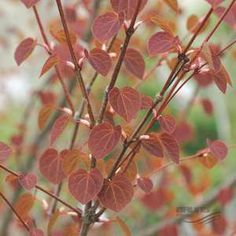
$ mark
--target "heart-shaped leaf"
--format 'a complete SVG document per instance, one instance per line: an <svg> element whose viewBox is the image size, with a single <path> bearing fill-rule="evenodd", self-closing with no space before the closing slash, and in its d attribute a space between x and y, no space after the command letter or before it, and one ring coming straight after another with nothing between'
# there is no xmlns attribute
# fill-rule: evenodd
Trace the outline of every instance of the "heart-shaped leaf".
<svg viewBox="0 0 236 236"><path fill-rule="evenodd" d="M138 178L137 181L138 186L146 193L150 193L151 192L153 188L153 184L150 178L146 177L142 177L144 178Z"/></svg>
<svg viewBox="0 0 236 236"><path fill-rule="evenodd" d="M130 72L138 78L141 79L143 79L144 74L145 70L145 62L143 58L143 57L140 52L135 49L129 48L128 50L127 48L126 54L124 59L124 63L128 71Z"/></svg>
<svg viewBox="0 0 236 236"><path fill-rule="evenodd" d="M216 141L209 142L209 147L212 154L219 160L224 160L228 153L228 148L225 144L225 143L219 140L214 140Z"/></svg>
<svg viewBox="0 0 236 236"><path fill-rule="evenodd" d="M43 176L45 177L51 182L55 184L58 184L66 177L63 171L62 162L63 160L61 155L55 149L51 148L49 149L47 149L42 155L39 160L39 168Z"/></svg>
<svg viewBox="0 0 236 236"><path fill-rule="evenodd" d="M127 177L122 175L118 175L110 180L105 180L104 183L103 187L98 196L100 201L103 206L107 208L117 212L123 209L131 200L133 196L133 187L131 183Z"/></svg>
<svg viewBox="0 0 236 236"><path fill-rule="evenodd" d="M103 185L103 177L99 170L95 168L88 172L84 171L86 170L80 169L69 177L68 184L69 189L71 193L80 203L85 204L94 199L100 191Z"/></svg>
<svg viewBox="0 0 236 236"><path fill-rule="evenodd" d="M113 109L128 122L135 118L138 112L141 108L141 97L139 93L134 89L129 87L125 87L121 89L119 89L115 87L109 93L109 101Z"/></svg>
<svg viewBox="0 0 236 236"><path fill-rule="evenodd" d="M96 71L96 72L102 74L100 75L106 76L110 70L112 65L112 62L110 57L108 53L101 49L98 48L94 48L96 49L91 50L89 54L87 54L88 60L89 62Z"/></svg>
<svg viewBox="0 0 236 236"><path fill-rule="evenodd" d="M121 135L121 127L119 126L114 126L108 122L104 122L104 123L98 125L93 128L90 134L88 142L88 146L92 153L96 159L101 159L111 152L118 143L120 139Z"/></svg>
<svg viewBox="0 0 236 236"><path fill-rule="evenodd" d="M124 17L123 14L120 14L120 15L114 12L108 12L106 13L95 18L95 19L92 26L92 32L94 37L98 40L102 42L103 42L111 38L118 33L118 32L122 25L124 21Z"/></svg>
<svg viewBox="0 0 236 236"><path fill-rule="evenodd" d="M174 117L167 115L163 115L165 116L160 116L158 119L161 127L163 131L164 131L170 134L173 133L176 127L176 123Z"/></svg>
<svg viewBox="0 0 236 236"><path fill-rule="evenodd" d="M37 183L37 176L33 173L26 173L28 174L23 174L18 176L18 180L22 187L23 187L27 190L32 190L30 189L34 188Z"/></svg>

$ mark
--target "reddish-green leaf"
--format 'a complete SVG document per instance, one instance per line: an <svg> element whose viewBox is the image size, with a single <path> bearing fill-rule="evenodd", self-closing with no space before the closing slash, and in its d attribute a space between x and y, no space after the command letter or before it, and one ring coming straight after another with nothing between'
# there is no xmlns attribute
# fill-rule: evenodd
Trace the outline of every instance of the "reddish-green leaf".
<svg viewBox="0 0 236 236"><path fill-rule="evenodd" d="M145 62L143 58L143 57L140 52L135 49L129 48L128 50L127 48L126 54L124 59L124 63L128 71L129 71L134 75L140 79L142 79L144 75L145 69Z"/></svg>
<svg viewBox="0 0 236 236"><path fill-rule="evenodd" d="M165 151L165 154L173 161L178 164L179 162L179 146L175 138L171 135L167 133L162 133L160 136L160 138L161 142L164 147Z"/></svg>
<svg viewBox="0 0 236 236"><path fill-rule="evenodd" d="M174 117L167 115L162 115L164 116L160 116L158 119L161 127L163 131L164 131L170 134L173 133L176 127L176 123Z"/></svg>
<svg viewBox="0 0 236 236"><path fill-rule="evenodd" d="M15 60L18 66L30 56L34 49L36 45L36 40L35 40L31 38L26 38L18 45L15 51L14 58L15 56Z"/></svg>
<svg viewBox="0 0 236 236"><path fill-rule="evenodd" d="M111 152L119 142L121 135L121 127L119 126L114 126L108 122L104 122L104 123L98 125L93 128L91 132L89 137L88 144L89 148L96 159L101 159Z"/></svg>
<svg viewBox="0 0 236 236"><path fill-rule="evenodd" d="M63 114L57 118L52 127L50 135L50 142L52 145L55 141L61 134L69 122L71 118L68 114Z"/></svg>
<svg viewBox="0 0 236 236"><path fill-rule="evenodd" d="M11 155L12 151L12 150L9 146L4 143L0 141L0 162L3 161L4 161Z"/></svg>
<svg viewBox="0 0 236 236"><path fill-rule="evenodd" d="M209 142L209 147L211 152L218 160L222 160L227 156L228 152L228 147L224 144L225 143L219 140L214 140L216 141Z"/></svg>
<svg viewBox="0 0 236 236"><path fill-rule="evenodd" d="M96 72L102 74L100 75L106 76L110 70L112 66L112 62L110 57L108 53L101 49L97 48L91 50L89 54L87 54L88 60L89 62L96 71Z"/></svg>
<svg viewBox="0 0 236 236"><path fill-rule="evenodd" d="M109 101L113 109L128 122L135 118L138 112L141 108L141 97L139 93L134 89L129 87L125 87L121 89L119 89L115 87L110 91L109 96Z"/></svg>
<svg viewBox="0 0 236 236"><path fill-rule="evenodd" d="M137 181L138 186L146 193L148 193L152 191L153 187L153 183L151 179L147 177L142 177L144 178L138 178Z"/></svg>
<svg viewBox="0 0 236 236"><path fill-rule="evenodd" d="M58 59L56 55L54 55L50 56L46 61L45 64L44 64L40 74L40 77L43 75L58 63Z"/></svg>
<svg viewBox="0 0 236 236"><path fill-rule="evenodd" d="M103 42L111 38L115 35L116 35L119 30L121 27L124 21L124 17L123 14L121 14L119 15L114 12L108 12L104 14L95 18L94 23L93 21L92 32L94 37L100 41Z"/></svg>
<svg viewBox="0 0 236 236"><path fill-rule="evenodd" d="M51 182L55 184L59 184L65 177L65 173L64 175L62 164L63 160L61 155L55 149L51 148L49 149L47 149L42 155L39 160L39 168L43 176L45 177Z"/></svg>
<svg viewBox="0 0 236 236"><path fill-rule="evenodd" d="M22 187L26 189L26 190L30 190L35 187L35 186L37 183L37 176L33 173L26 173L28 174L23 174L18 176L18 180Z"/></svg>
<svg viewBox="0 0 236 236"><path fill-rule="evenodd" d="M99 170L95 168L88 172L84 171L86 170L80 169L69 177L68 184L69 189L71 193L80 203L85 204L92 200L96 198L97 195L100 191L103 185L103 177Z"/></svg>
<svg viewBox="0 0 236 236"><path fill-rule="evenodd" d="M198 159L202 165L209 169L213 168L217 163L218 162L215 156L214 157L211 153L207 153L199 157L198 158Z"/></svg>
<svg viewBox="0 0 236 236"><path fill-rule="evenodd" d="M105 180L103 187L101 191L98 196L100 201L103 206L107 208L117 212L123 209L131 200L133 196L133 187L131 183L127 177L122 175L116 175L116 176L111 179L113 180Z"/></svg>
<svg viewBox="0 0 236 236"><path fill-rule="evenodd" d="M167 32L158 32L151 36L151 37L148 42L148 52L150 56L155 56L160 53L165 53L170 51L174 49L176 45L176 39L171 33Z"/></svg>
<svg viewBox="0 0 236 236"><path fill-rule="evenodd" d="M163 148L160 141L159 137L156 135L151 133L150 135L149 133L149 139L146 139L142 140L142 145L148 152L157 157L163 157Z"/></svg>
<svg viewBox="0 0 236 236"><path fill-rule="evenodd" d="M33 6L38 2L41 0L21 0L22 3L28 8L32 7Z"/></svg>

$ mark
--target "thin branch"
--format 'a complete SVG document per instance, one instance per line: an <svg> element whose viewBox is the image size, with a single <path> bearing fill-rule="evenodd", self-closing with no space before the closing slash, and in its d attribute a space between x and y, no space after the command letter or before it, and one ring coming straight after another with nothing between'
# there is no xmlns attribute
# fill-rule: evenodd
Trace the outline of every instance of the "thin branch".
<svg viewBox="0 0 236 236"><path fill-rule="evenodd" d="M30 230L29 226L24 221L20 215L18 213L13 206L3 194L4 193L0 192L0 196L10 208L11 210L16 216L22 224L27 231L29 232Z"/></svg>
<svg viewBox="0 0 236 236"><path fill-rule="evenodd" d="M68 47L70 52L71 57L75 67L75 75L81 90L82 94L85 99L87 103L87 108L92 127L93 126L95 125L95 119L93 113L92 108L88 94L85 86L84 81L81 74L81 69L77 61L76 55L75 55L71 40L69 31L65 17L62 5L61 0L56 0L57 5L61 20L64 30L67 42Z"/></svg>

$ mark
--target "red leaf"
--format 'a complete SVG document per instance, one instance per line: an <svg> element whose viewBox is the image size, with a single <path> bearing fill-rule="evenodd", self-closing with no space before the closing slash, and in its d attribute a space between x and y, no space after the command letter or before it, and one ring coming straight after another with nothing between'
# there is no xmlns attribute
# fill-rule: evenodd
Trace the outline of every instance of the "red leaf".
<svg viewBox="0 0 236 236"><path fill-rule="evenodd" d="M129 87L125 87L121 89L119 89L115 87L109 93L109 101L113 109L128 122L135 118L138 112L141 108L141 97L139 93L136 90Z"/></svg>
<svg viewBox="0 0 236 236"><path fill-rule="evenodd" d="M160 53L164 53L169 52L169 51L174 49L176 45L176 39L173 35L168 32L158 32L151 36L151 37L148 42L148 52L150 56L155 56Z"/></svg>
<svg viewBox="0 0 236 236"><path fill-rule="evenodd" d="M97 159L101 159L111 152L115 147L119 141L121 136L121 127L119 126L115 126L115 127L111 124L107 122L98 125L93 128L90 134L88 142L88 146L92 153L95 157Z"/></svg>
<svg viewBox="0 0 236 236"><path fill-rule="evenodd" d="M28 8L32 7L33 6L38 2L41 0L21 0L22 3Z"/></svg>
<svg viewBox="0 0 236 236"><path fill-rule="evenodd" d="M153 185L153 184L150 178L146 177L142 178L138 178L137 181L138 186L146 193L148 193L152 191Z"/></svg>
<svg viewBox="0 0 236 236"><path fill-rule="evenodd" d="M11 155L12 151L10 147L4 143L0 141L0 162L4 161Z"/></svg>
<svg viewBox="0 0 236 236"><path fill-rule="evenodd" d="M80 203L85 204L92 200L96 198L97 195L100 191L103 185L103 177L101 173L100 173L98 169L94 168L89 172L84 171L86 170L80 169L75 173L71 175L70 176L68 182L68 186L71 193Z"/></svg>
<svg viewBox="0 0 236 236"><path fill-rule="evenodd" d="M145 140L146 139L142 140L142 146L149 152L153 155L159 157L163 157L163 150L160 140L158 136L154 134L149 134L149 139Z"/></svg>
<svg viewBox="0 0 236 236"><path fill-rule="evenodd" d="M150 96L142 95L141 100L141 109L147 109L152 108L153 104L153 100Z"/></svg>
<svg viewBox="0 0 236 236"><path fill-rule="evenodd" d="M163 146L164 146L166 155L173 161L178 164L179 162L179 146L175 138L171 135L167 133L163 133L160 135L160 139Z"/></svg>
<svg viewBox="0 0 236 236"><path fill-rule="evenodd" d="M123 209L131 200L133 196L133 187L131 183L127 177L122 175L117 175L111 180L105 180L103 187L101 191L98 196L100 201L103 206L117 212Z"/></svg>
<svg viewBox="0 0 236 236"><path fill-rule="evenodd" d="M44 234L42 230L40 229L34 228L29 230L31 231L29 232L30 234L28 235L33 236L44 236Z"/></svg>
<svg viewBox="0 0 236 236"><path fill-rule="evenodd" d="M203 45L202 52L202 54L204 58L208 64L210 69L217 72L220 68L221 66L221 62L219 56L215 55L213 49L209 43L207 42L206 41Z"/></svg>
<svg viewBox="0 0 236 236"><path fill-rule="evenodd" d="M142 55L141 56L140 52L135 49L133 49L129 48L128 50L127 48L126 54L124 59L124 63L128 71L129 71L134 75L138 77L139 79L143 79L144 74L145 70L145 62Z"/></svg>
<svg viewBox="0 0 236 236"><path fill-rule="evenodd" d="M161 229L158 231L158 236L165 236L169 235L174 236L179 236L178 229L176 224L168 224L166 225Z"/></svg>
<svg viewBox="0 0 236 236"><path fill-rule="evenodd" d="M127 19L131 19L135 11L137 6L138 0L111 0L111 4L113 9L118 13L125 12L126 16ZM139 12L143 9L147 2L147 0L142 0L140 7Z"/></svg>
<svg viewBox="0 0 236 236"><path fill-rule="evenodd" d="M158 120L159 120L160 125L163 131L164 131L170 134L173 133L176 127L176 123L174 117L167 115L163 116L160 116Z"/></svg>
<svg viewBox="0 0 236 236"><path fill-rule="evenodd" d="M200 73L197 73L194 77L194 78L201 87L206 87L212 84L213 80L213 77L210 71L204 71Z"/></svg>
<svg viewBox="0 0 236 236"><path fill-rule="evenodd" d="M57 118L52 127L50 135L50 142L52 145L55 141L63 131L69 122L71 117L70 116L66 114L63 114Z"/></svg>
<svg viewBox="0 0 236 236"><path fill-rule="evenodd" d="M31 38L26 38L18 45L15 51L14 58L15 56L15 60L18 66L26 59L30 56L34 49L36 45L36 40L35 40Z"/></svg>
<svg viewBox="0 0 236 236"><path fill-rule="evenodd" d="M226 188L228 187L221 189L219 193L218 192L217 200L224 206L233 199L234 195L233 190L232 188Z"/></svg>
<svg viewBox="0 0 236 236"><path fill-rule="evenodd" d="M228 148L222 141L218 140L211 142L209 142L209 147L211 152L218 160L222 160L227 156L228 152Z"/></svg>
<svg viewBox="0 0 236 236"><path fill-rule="evenodd" d="M53 112L55 108L55 106L51 104L49 104L44 106L40 109L38 117L38 126L40 129L41 131L44 128L50 116Z"/></svg>
<svg viewBox="0 0 236 236"><path fill-rule="evenodd" d="M65 177L65 173L64 175L62 164L63 160L61 156L55 149L51 148L45 151L40 158L39 163L39 168L43 176L45 177L51 182L55 184L59 184Z"/></svg>
<svg viewBox="0 0 236 236"><path fill-rule="evenodd" d="M43 75L58 63L58 59L56 55L54 55L50 56L46 61L45 64L44 64L40 74L40 77Z"/></svg>
<svg viewBox="0 0 236 236"><path fill-rule="evenodd" d="M88 55L88 60L89 62L96 71L96 72L102 74L100 75L106 76L110 70L112 66L112 62L110 57L108 53L101 49L98 48L92 49Z"/></svg>
<svg viewBox="0 0 236 236"><path fill-rule="evenodd" d="M206 114L211 115L213 112L213 106L212 102L208 99L202 99L201 102L201 104Z"/></svg>
<svg viewBox="0 0 236 236"><path fill-rule="evenodd" d="M18 176L18 180L22 187L23 187L27 190L32 190L30 189L34 188L37 183L37 176L33 173L26 173L28 174L23 174Z"/></svg>
<svg viewBox="0 0 236 236"><path fill-rule="evenodd" d="M181 121L181 122L177 124L175 130L172 134L173 136L174 134L175 139L180 143L188 142L192 140L194 136L194 131L192 125L185 121Z"/></svg>
<svg viewBox="0 0 236 236"><path fill-rule="evenodd" d="M122 25L124 21L124 18L122 14L119 15L114 12L108 12L104 14L95 18L92 28L92 32L94 37L100 41L103 42L111 38L117 34Z"/></svg>

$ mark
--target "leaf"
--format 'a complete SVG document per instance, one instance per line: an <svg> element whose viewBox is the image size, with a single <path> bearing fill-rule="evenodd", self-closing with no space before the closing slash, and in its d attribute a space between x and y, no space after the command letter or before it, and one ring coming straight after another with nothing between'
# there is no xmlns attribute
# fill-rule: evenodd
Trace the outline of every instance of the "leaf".
<svg viewBox="0 0 236 236"><path fill-rule="evenodd" d="M167 5L173 10L177 13L179 12L179 9L177 0L164 0Z"/></svg>
<svg viewBox="0 0 236 236"><path fill-rule="evenodd" d="M44 128L50 116L54 110L55 108L55 106L51 104L46 104L48 105L45 105L40 109L38 117L38 126L40 129L41 131Z"/></svg>
<svg viewBox="0 0 236 236"><path fill-rule="evenodd" d="M141 108L141 97L139 93L136 90L129 87L125 87L121 89L119 89L115 87L109 93L109 101L113 109L128 122L135 118L138 112Z"/></svg>
<svg viewBox="0 0 236 236"><path fill-rule="evenodd" d="M37 41L31 38L26 38L18 45L15 51L14 58L15 56L15 60L18 66L30 56L34 49L36 45Z"/></svg>
<svg viewBox="0 0 236 236"><path fill-rule="evenodd" d="M110 0L112 7L112 8L118 13L126 12L125 13L127 19L131 19L135 11L137 6L138 0ZM142 1L140 7L139 12L143 9L147 2L147 0L140 0Z"/></svg>
<svg viewBox="0 0 236 236"><path fill-rule="evenodd" d="M215 157L211 154L209 153L207 153L202 156L198 157L198 159L202 165L209 169L213 168L217 163L218 162L216 158L217 157Z"/></svg>
<svg viewBox="0 0 236 236"><path fill-rule="evenodd" d="M151 37L148 42L148 52L150 56L155 56L160 53L164 53L168 52L172 50L176 47L176 39L173 35L168 32L165 32L161 31L163 32L158 32L151 36Z"/></svg>
<svg viewBox="0 0 236 236"><path fill-rule="evenodd" d="M123 13L119 15L114 12L108 12L95 18L94 23L93 21L92 30L93 36L98 40L102 42L103 42L111 38L117 34L121 27L124 21Z"/></svg>
<svg viewBox="0 0 236 236"><path fill-rule="evenodd" d="M175 23L165 18L163 18L159 15L152 16L150 20L157 25L163 30L173 35L174 35L175 30L176 32L176 27Z"/></svg>
<svg viewBox="0 0 236 236"><path fill-rule="evenodd" d="M134 193L132 184L131 183L126 176L121 175L117 175L112 178L112 180L105 180L104 183L103 187L98 196L100 201L103 206L107 208L117 212L121 210L130 202L132 198Z"/></svg>
<svg viewBox="0 0 236 236"><path fill-rule="evenodd" d="M51 34L59 43L64 44L62 43L67 44L67 40L64 29L62 28L60 24L58 24L57 20L56 22L52 22L49 27L49 30ZM70 29L69 30L69 34L71 42L74 45L76 43L77 39L76 33Z"/></svg>
<svg viewBox="0 0 236 236"><path fill-rule="evenodd" d="M145 139L141 142L143 147L150 153L155 156L158 157L162 158L164 156L163 153L163 148L161 144L160 140L158 136L152 133L150 134L149 135L149 139Z"/></svg>
<svg viewBox="0 0 236 236"><path fill-rule="evenodd" d="M126 168L127 162L127 160L121 167L119 171L117 172L120 173L121 173L125 175L129 180L129 181L133 182L136 178L137 174L137 166L135 161L130 162L128 168ZM125 172L122 171L126 170L125 171Z"/></svg>
<svg viewBox="0 0 236 236"><path fill-rule="evenodd" d="M101 159L111 152L119 142L121 135L121 127L119 126L114 126L108 122L104 122L104 123L98 125L93 128L90 134L88 142L88 146L92 153L96 159Z"/></svg>
<svg viewBox="0 0 236 236"><path fill-rule="evenodd" d="M68 182L68 186L69 190L74 197L82 204L85 204L92 200L96 198L97 194L99 193L102 188L103 184L103 177L99 170L95 168L94 168L89 172L84 171L86 170L80 169L69 177Z"/></svg>
<svg viewBox="0 0 236 236"><path fill-rule="evenodd" d="M32 7L33 6L38 2L41 0L21 0L22 3L28 8Z"/></svg>
<svg viewBox="0 0 236 236"><path fill-rule="evenodd" d="M6 144L0 141L0 162L5 161L12 153L12 149Z"/></svg>
<svg viewBox="0 0 236 236"><path fill-rule="evenodd" d="M35 198L32 194L28 193L23 193L18 199L14 206L14 207L16 211L21 217L23 220L27 218L29 212L32 208L34 204Z"/></svg>
<svg viewBox="0 0 236 236"><path fill-rule="evenodd" d="M166 155L173 161L178 164L179 164L179 146L175 138L171 135L167 133L163 133L160 135L160 139L163 146L164 146Z"/></svg>
<svg viewBox="0 0 236 236"><path fill-rule="evenodd" d="M141 109L148 109L152 108L153 104L153 100L152 97L144 95L141 95Z"/></svg>
<svg viewBox="0 0 236 236"><path fill-rule="evenodd" d="M213 106L212 102L208 99L201 99L201 104L206 114L211 115L212 114L214 109Z"/></svg>
<svg viewBox="0 0 236 236"><path fill-rule="evenodd" d="M170 134L173 133L176 127L176 123L174 118L173 116L165 115L164 116L160 116L158 119L162 130Z"/></svg>
<svg viewBox="0 0 236 236"><path fill-rule="evenodd" d="M37 176L33 173L28 173L26 174L22 174L18 176L18 180L22 187L26 189L26 190L30 190L35 187L35 186L37 183Z"/></svg>
<svg viewBox="0 0 236 236"><path fill-rule="evenodd" d="M150 178L146 177L142 177L144 178L138 178L137 181L137 185L146 193L150 193L152 191L153 187L153 183Z"/></svg>
<svg viewBox="0 0 236 236"><path fill-rule="evenodd" d="M138 78L141 79L143 79L144 74L145 70L145 62L142 55L141 56L140 52L135 49L129 48L128 48L126 52L126 54L124 59L124 63L126 67L126 69Z"/></svg>
<svg viewBox="0 0 236 236"><path fill-rule="evenodd" d="M109 72L112 66L112 62L110 57L108 53L101 49L97 48L96 48L92 50L91 50L89 54L86 56L88 56L88 60L89 62L96 71L96 72L102 74L100 75L106 76Z"/></svg>
<svg viewBox="0 0 236 236"><path fill-rule="evenodd" d="M119 225L123 233L123 235L128 236L132 236L132 234L128 226L121 218L117 216L116 219L116 221Z"/></svg>
<svg viewBox="0 0 236 236"><path fill-rule="evenodd" d="M212 50L212 48L211 48L209 43L207 42L206 41L203 45L202 52L204 58L207 62L209 66L210 69L216 72L218 72L220 70L221 66L221 62L219 56L215 55Z"/></svg>
<svg viewBox="0 0 236 236"><path fill-rule="evenodd" d="M43 75L58 63L58 59L56 55L51 55L46 61L42 68L40 75L40 77Z"/></svg>
<svg viewBox="0 0 236 236"><path fill-rule="evenodd" d="M66 177L63 171L62 164L62 158L56 150L52 148L49 148L43 153L39 160L39 167L40 171L45 178L46 176L47 180L48 180L54 184L58 184Z"/></svg>
<svg viewBox="0 0 236 236"><path fill-rule="evenodd" d="M42 230L41 229L33 228L31 229L30 230L29 235L32 236L44 236L44 234Z"/></svg>
<svg viewBox="0 0 236 236"><path fill-rule="evenodd" d="M63 114L57 118L52 127L50 135L50 140L51 146L61 134L68 124L71 118L68 114Z"/></svg>
<svg viewBox="0 0 236 236"><path fill-rule="evenodd" d="M190 31L191 33L195 33L198 25L199 23L199 19L197 15L190 15L187 20L187 24L186 26L189 32Z"/></svg>
<svg viewBox="0 0 236 236"><path fill-rule="evenodd" d="M219 140L214 140L216 141L209 142L209 145L208 143L211 152L218 160L222 160L225 159L228 153L228 147L224 144L225 143Z"/></svg>
<svg viewBox="0 0 236 236"><path fill-rule="evenodd" d="M89 168L90 165L88 164L90 163L89 156L86 154L77 149L71 149L73 150L68 150L66 154L64 155L63 162L63 170L66 175L68 175L74 172L78 169L83 167L88 168Z"/></svg>

